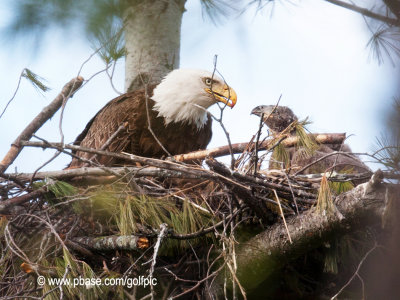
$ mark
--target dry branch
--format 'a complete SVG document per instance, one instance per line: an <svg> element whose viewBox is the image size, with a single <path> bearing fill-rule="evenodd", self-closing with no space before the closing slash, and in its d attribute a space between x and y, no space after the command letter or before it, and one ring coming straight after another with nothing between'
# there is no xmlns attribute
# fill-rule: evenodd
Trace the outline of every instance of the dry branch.
<svg viewBox="0 0 400 300"><path fill-rule="evenodd" d="M188 174L192 176L198 176L194 178L211 179L215 179L219 178L232 183L236 185L241 186L241 184L228 178L223 178L223 175L204 169L199 166L190 165L186 165L164 160L139 156L127 153L116 153L78 146L72 145L64 145L60 143L36 142L25 141L21 141L21 145L26 146L38 147L43 148L53 148L62 151L66 149L91 153L107 156L109 156L128 161L136 163L137 162L144 165L153 166L170 170L181 172ZM242 186L243 189L248 187Z"/></svg>
<svg viewBox="0 0 400 300"><path fill-rule="evenodd" d="M227 177L231 176L241 182L244 182L250 184L259 185L269 189L275 189L280 191L284 191L291 194L292 190L296 196L308 199L314 199L315 195L304 191L304 190L292 188L292 189L281 184L274 183L269 181L265 179L239 173L240 172L230 170L220 163L214 160L207 160L206 163L215 171Z"/></svg>
<svg viewBox="0 0 400 300"><path fill-rule="evenodd" d="M154 167L109 167L105 168L95 167L82 167L82 168L58 170L59 171L48 171L33 173L7 173L3 174L4 180L0 179L0 183L6 180L18 181L22 187L24 183L31 181L42 180L49 178L60 180L69 180L75 177L85 178L86 177L100 177L107 176L110 182L118 178L109 174L105 169L109 170L121 177L128 174L134 177L141 177L145 176L161 178L174 178L201 179L202 173L195 175L187 174L183 172ZM338 182L343 182L355 180L363 180L368 179L372 176L370 172L355 174L346 174L333 172L329 177L329 181ZM319 183L325 173L316 173L318 174L296 175L295 179L305 180L311 182ZM276 170L263 170L262 173L265 177L274 178L286 178L284 171ZM399 179L400 175L385 172L384 177L388 179ZM269 182L265 183L271 188L276 188L277 185ZM253 182L255 178L249 176L244 176Z"/></svg>
<svg viewBox="0 0 400 300"><path fill-rule="evenodd" d="M231 175L238 172L232 171L226 167L214 160L209 159L205 162L210 166L210 168L214 171L221 174L226 178L232 177L230 181L222 180L229 188L234 195L239 198L249 206L260 219L265 219L271 216L271 210L267 207L266 203L269 199L252 190L258 186L245 181L237 181L242 183L239 185L232 185L232 182L235 182L235 178ZM272 204L278 204L274 201L270 200Z"/></svg>
<svg viewBox="0 0 400 300"><path fill-rule="evenodd" d="M36 131L49 119L53 116L62 105L64 101L73 96L74 92L82 85L84 79L80 76L73 79L64 86L62 90L55 99L38 114L22 132L16 139L13 143L10 149L0 163L0 174L2 173L11 165L22 149L23 147L20 142L24 140L29 140Z"/></svg>
<svg viewBox="0 0 400 300"><path fill-rule="evenodd" d="M4 176L13 180L16 179L25 182L32 180L42 180L46 178L51 178L61 180L68 180L77 177L84 177L107 176L110 180L118 178L115 176L109 176L111 173L106 171L109 170L113 173L121 177L130 174L134 177L139 177L146 176L164 178L179 178L196 179L201 178L202 173L195 175L187 174L183 172L154 167L110 167L106 168L94 167L82 167L82 168L59 170L60 171L51 171L39 172L35 174L31 173L24 173L10 174L6 173ZM32 179L33 174L34 178Z"/></svg>
<svg viewBox="0 0 400 300"><path fill-rule="evenodd" d="M110 176L106 169L121 177L130 174L134 177L141 177L146 176L160 178L174 178L201 179L203 172L196 175L189 174L179 171L169 170L164 168L152 167L109 167L105 168L95 167L84 167L80 168L60 170L56 171L48 171L33 173L4 173L4 180L0 179L0 183L6 180L18 181L21 186L25 183L31 181L42 180L49 178L67 181L76 177L84 178L89 177L100 177L107 176L110 181L116 180L117 176ZM329 181L338 182L345 182L355 180L363 180L368 179L372 176L370 172L355 174L346 174L333 172L329 177ZM243 176L250 181L254 181L258 184L265 184L270 188L276 188L280 184L276 184L261 179L261 181L251 176L248 176L234 171L233 175L239 178ZM296 175L295 178L305 181L319 183L325 173L316 173L318 174ZM262 173L266 178L286 178L285 173L279 170L263 170ZM393 174L386 172L383 176L388 179L399 179L399 175ZM210 178L209 173L207 178Z"/></svg>
<svg viewBox="0 0 400 300"><path fill-rule="evenodd" d="M339 216L321 216L312 211L301 213L315 203L316 189L315 179L307 175L292 176L276 170L261 172L251 176L248 172L232 170L212 159L205 160L211 170L198 166L157 159L142 157L125 153L115 153L59 143L21 141L20 145L56 149L72 155L68 150L77 150L99 155L106 155L126 160L133 167L102 167L90 168L86 167L50 172L39 172L35 174L3 174L3 178L19 180L23 184L32 180L42 180L49 177L64 180L80 177L113 177L113 180L121 178L128 179L120 181L127 186L135 186L127 195L135 196L139 193L163 201L166 196L179 201L177 207L182 210L180 203L184 201L198 205L204 204L207 215L214 214L215 222L203 224L185 234L175 233L174 224L164 237L174 241L196 239L207 234L215 233L215 238L219 239L223 245L221 253L230 257L218 269L229 268L236 285L247 292L257 286L284 263L301 255L313 247L318 247L326 236L336 230L348 230L352 220L368 215L370 208L362 207L358 200L343 196L345 200L336 199L336 203L341 214L347 218L343 221ZM74 210L69 209L68 204L82 199L86 201L86 196L83 194L78 197L67 198L62 204L63 210L57 203L46 210L46 214L50 213L48 222L52 224L70 250L97 263L106 258L115 251L125 250L143 252L136 261L144 257L148 247L156 241L155 224L141 226L137 235L113 235L117 232L113 227L102 229L101 218L88 222L83 218L76 217ZM187 278L193 270L185 268L196 258L199 265L204 266L207 273L196 273L199 279L199 283L177 295L182 295L196 290L201 282L212 280L207 286L214 283L223 288L227 273L221 272L221 279L214 279L218 271L211 273L214 262L209 254L199 258L195 252L192 256L190 249L181 256L170 260L174 265L172 273L181 278ZM244 244L238 246L230 244L237 225L260 221L265 225L276 220L277 211L269 204L278 205L273 196L276 189L275 198L285 200L280 202L282 217L287 219L287 229L280 223L273 225L267 230ZM215 155L224 155L229 153L228 145L224 151L219 148L178 156L188 160L203 158ZM200 179L202 183L212 183L205 189L198 184L185 186L171 184L169 180L160 182L158 178L173 178ZM375 176L368 186L363 184L362 195L357 192L347 194L359 198L373 194L382 186ZM316 135L316 139L323 143L342 143L345 134ZM233 144L233 149L239 150L246 149L244 154L251 154L256 143ZM112 270L120 273L127 272L122 251L121 262L117 261ZM26 219L21 219L21 224L13 223L13 232L18 233L23 228L28 228ZM258 150L269 149L277 143L276 139L259 144ZM297 145L297 138L290 137L281 142L287 147ZM165 262L158 258L154 275L159 275ZM299 204L300 209L296 218L288 216L295 213L293 206L294 197ZM24 208L36 207L41 214L41 209L36 201L30 201ZM353 217L351 209L347 207L348 203L356 205L358 215ZM92 201L90 203L102 205L103 197L109 197L104 192L98 202ZM348 174L334 174L345 181ZM293 242L291 246L287 240L288 232ZM20 197L31 198L35 194L31 193ZM22 201L15 196L10 203ZM34 234L41 232L42 228L38 227ZM144 167L136 167L135 162L139 163ZM139 264L135 262L128 270ZM86 204L82 201L82 207L86 208Z"/></svg>
<svg viewBox="0 0 400 300"><path fill-rule="evenodd" d="M287 230L282 223L274 224L270 228L239 247L235 245L233 254L220 249L226 255L233 255L234 262L224 261L220 268L229 268L235 283L249 292L267 278L273 272L292 259L298 258L309 250L318 247L331 234L336 236L342 231L355 230L351 226L354 222L370 215L371 210L379 210L383 202L381 177L376 176L366 185L361 185L349 193L339 196L335 202L341 214L330 216L321 216L311 210L291 218L288 213L295 213L291 206L293 197L302 205L300 211L310 208L310 204L314 203L316 195L311 193L316 190L311 185L310 175L291 176L276 170L249 175L245 172L234 171L212 159L205 160L212 170L204 169L198 166L124 154L120 154L68 145L22 141L22 145L60 149L77 149L100 155L110 155L125 159L129 162L140 162L144 167L108 167L70 169L53 172L42 172L34 174L35 179L53 178L66 179L83 176L107 176L111 173L118 177L130 179L143 190L143 194L163 200L166 195L193 202L205 200L207 213L215 214L215 222L205 224L185 234L175 233L173 226L164 238L178 240L196 239L207 234L215 233L215 238L220 239L225 250L232 247L228 239L230 231L234 232L236 226L250 220L267 220L273 212L268 202L278 205L271 194L275 189L280 199L285 199L280 203L282 207L281 215L287 219ZM112 227L104 232L102 228L97 228L98 223L77 218L73 210L69 210L67 204L76 200L67 198L61 209L58 203L45 212L50 213L48 222L52 224L69 249L94 262L100 262L116 251L124 250L142 252L137 261L147 252L141 250L146 249L155 242L155 229L144 227L135 235L118 236ZM172 188L159 181L159 177L174 177L206 179L216 182L205 193L181 186ZM181 267L187 267L195 257L200 265L206 261L209 266L214 263L205 257L189 256L190 250L180 257L173 257L181 260L181 264L172 260L175 267L172 272L181 278L190 278L187 273L180 273ZM36 231L27 231L31 236L44 232L42 228L22 218L20 223L14 222L12 227L14 235L24 229L32 228ZM17 179L23 183L31 180L33 174L4 174L3 178ZM221 279L211 278L219 287L223 287L226 273L220 272ZM41 214L41 209L35 200L24 205L26 209L36 206L37 212ZM160 275L164 262L158 259L154 275ZM205 282L210 277L209 272L198 274L199 282ZM113 268L120 273L125 272L127 266L121 266L118 261ZM13 197L10 203L22 201L17 197ZM34 194L21 195L29 200ZM336 174L345 180L348 174ZM287 231L294 244L289 245ZM197 284L185 291L197 290ZM19 238L16 243L20 244L23 240ZM85 199L84 195L75 199ZM122 252L121 263L125 259ZM140 176L148 177L136 180ZM14 215L16 221L20 216ZM136 195L135 189L131 195ZM212 203L217 201L217 207ZM373 221L380 220L375 217ZM345 219L339 217L343 215Z"/></svg>
<svg viewBox="0 0 400 300"><path fill-rule="evenodd" d="M188 167L184 165L172 162L159 159L144 157L127 153L117 153L101 150L79 146L58 143L38 142L24 141L19 142L22 146L26 146L44 148L50 148L60 150L69 149L69 150L86 152L104 156L108 156L116 158L134 163L139 163L145 165L158 167L167 169L171 169L181 171L187 169L192 169L195 167ZM201 171L203 169L199 168L197 169Z"/></svg>
<svg viewBox="0 0 400 300"><path fill-rule="evenodd" d="M45 148L53 148L59 150L69 149L75 151L89 152L94 154L108 156L133 162L160 167L170 166L171 162L158 159L148 158L126 153L116 153L73 145L57 143L39 142L34 142L21 140L19 143L21 146L25 146ZM173 156L173 160L180 162L198 159L203 159L207 157L217 157L226 155L230 153L230 147L229 145L206 150L202 150ZM343 142L345 138L345 133L340 133L336 134L312 134L317 142L323 144L339 144ZM254 149L254 143L239 143L235 144L232 144L232 151L235 153L241 153L247 149ZM286 147L292 147L298 143L298 137L289 137L281 142ZM268 140L259 144L258 149L263 150L268 149L274 141Z"/></svg>
<svg viewBox="0 0 400 300"><path fill-rule="evenodd" d="M234 154L241 153L249 149L255 149L255 143L238 143L232 144L232 148L228 145L205 150L196 151L185 154L181 154L173 156L174 161L188 161L198 159L204 159L208 157L217 157L226 155L230 154L230 148ZM342 144L346 137L346 133L333 133L331 134L310 134L318 143L323 144ZM298 137L294 136L293 137L289 137L282 141L282 145L286 147L291 147L295 146L298 142ZM273 140L267 140L258 144L258 150L266 150L273 146L275 141Z"/></svg>
<svg viewBox="0 0 400 300"><path fill-rule="evenodd" d="M45 276L57 277L57 273L55 269L53 269L35 264L31 264L25 262L21 264L21 268L24 272L28 274L33 273L39 274Z"/></svg>
<svg viewBox="0 0 400 300"><path fill-rule="evenodd" d="M148 248L150 243L148 239L144 237L132 235L127 236L117 236L95 237L76 237L72 239L72 241L83 246L85 248L91 250L99 251L132 250L143 250Z"/></svg>

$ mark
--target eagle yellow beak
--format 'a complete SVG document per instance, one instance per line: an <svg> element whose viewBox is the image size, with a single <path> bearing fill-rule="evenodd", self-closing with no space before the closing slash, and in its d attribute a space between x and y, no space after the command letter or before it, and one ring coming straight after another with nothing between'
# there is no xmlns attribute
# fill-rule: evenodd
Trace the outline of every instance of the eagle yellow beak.
<svg viewBox="0 0 400 300"><path fill-rule="evenodd" d="M237 101L237 96L236 92L232 88L225 84L223 85L222 85L217 84L212 87L212 91L210 88L206 88L205 91L212 95L219 102L221 102L228 106L232 108L234 107Z"/></svg>

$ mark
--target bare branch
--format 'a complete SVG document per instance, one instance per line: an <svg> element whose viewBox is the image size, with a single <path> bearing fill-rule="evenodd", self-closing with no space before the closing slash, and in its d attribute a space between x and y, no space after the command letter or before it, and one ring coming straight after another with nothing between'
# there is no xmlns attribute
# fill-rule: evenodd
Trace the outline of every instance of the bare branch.
<svg viewBox="0 0 400 300"><path fill-rule="evenodd" d="M72 145L62 145L58 143L47 143L39 142L21 141L21 146L28 146L44 148L52 148L60 150L65 151L64 148L73 150L80 151L102 155L109 156L128 161L134 162L138 162L142 164L152 166L183 172L196 176L200 174L204 178L219 178L245 189L249 189L238 182L225 177L223 175L206 170L200 167L195 166L191 165L185 165L169 161L151 158L143 157L131 154L125 153L120 154L106 151L99 150ZM113 170L110 168L103 168L106 170Z"/></svg>
<svg viewBox="0 0 400 300"><path fill-rule="evenodd" d="M295 172L294 176L295 175L301 174L303 171L307 169L311 166L331 156L336 155L337 155L336 159L339 155L342 155L348 157L352 159L355 159L354 153L345 152L339 151L335 151L331 153L329 153L314 161L306 165L299 170ZM369 170L365 165L365 171L368 172L369 172ZM337 166L336 163L332 166L334 167ZM356 165L359 167L364 167L361 165ZM346 165L350 165L347 163L346 161ZM334 171L333 169L332 172Z"/></svg>
<svg viewBox="0 0 400 300"><path fill-rule="evenodd" d="M81 167L83 168L65 169L66 170L38 172L34 175L33 180L42 180L47 178L51 178L61 180L68 180L77 177L94 177L109 176L111 172L117 176L110 180L114 181L118 177L122 177L129 173L134 177L140 177L145 176L165 178L177 178L200 179L203 173L199 172L199 175L187 174L179 171L169 170L163 168L149 167ZM9 174L7 173L3 176L13 180L20 180L21 183L31 180L33 173L27 173Z"/></svg>
<svg viewBox="0 0 400 300"><path fill-rule="evenodd" d="M32 136L48 119L52 117L55 113L63 104L65 100L73 96L74 92L82 85L83 81L83 77L78 77L73 79L64 86L60 94L47 106L40 112L22 132L13 143L10 149L0 163L0 173L4 173L5 170L11 165L22 149L20 142L23 140L29 140Z"/></svg>
<svg viewBox="0 0 400 300"><path fill-rule="evenodd" d="M144 237L133 235L127 236L116 236L94 237L77 237L70 239L74 242L77 243L90 250L104 251L127 250L143 250L149 248L149 240Z"/></svg>
<svg viewBox="0 0 400 300"><path fill-rule="evenodd" d="M36 190L30 193L20 196L8 199L8 200L0 202L0 214L4 214L8 212L8 211L11 207L25 203L33 199L37 198L46 192L48 190L44 187L41 188Z"/></svg>
<svg viewBox="0 0 400 300"><path fill-rule="evenodd" d="M0 115L0 119L3 116L11 102L13 101L19 89L23 75L25 71L25 67L20 74L18 81L17 86L11 98L7 103L5 107Z"/></svg>
<svg viewBox="0 0 400 300"><path fill-rule="evenodd" d="M152 260L151 266L149 272L149 276L152 277L153 277L155 265L156 265L158 253L161 245L162 240L166 237L167 233L167 224L163 223L161 224L160 225L160 229L155 246L154 247L154 251L153 256L151 262ZM154 289L153 285L150 285L151 291L151 299L154 299Z"/></svg>
<svg viewBox="0 0 400 300"><path fill-rule="evenodd" d="M185 154L180 154L173 157L175 161L186 161L196 159L203 159L209 157L217 157L226 155L230 154L231 148L234 154L241 153L247 149L255 149L255 143L236 143L231 145L232 149L229 145L225 146L217 147L212 149L196 151ZM330 134L310 134L318 143L323 144L341 144L344 140L347 134L343 133L334 133ZM298 143L298 139L297 135L292 137L288 137L282 141L282 145L286 147L293 147ZM258 148L260 150L268 150L273 144L274 140L270 139L259 143Z"/></svg>

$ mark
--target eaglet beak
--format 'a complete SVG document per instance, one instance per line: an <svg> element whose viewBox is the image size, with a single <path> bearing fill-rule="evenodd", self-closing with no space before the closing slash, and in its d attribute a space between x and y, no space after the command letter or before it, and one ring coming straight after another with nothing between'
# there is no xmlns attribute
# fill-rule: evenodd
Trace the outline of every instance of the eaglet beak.
<svg viewBox="0 0 400 300"><path fill-rule="evenodd" d="M261 105L256 107L251 111L251 114L261 117L261 116L263 113L265 117L271 114L275 110L276 106L274 105L268 105L270 106L265 105Z"/></svg>
<svg viewBox="0 0 400 300"><path fill-rule="evenodd" d="M224 85L216 84L212 86L212 91L210 88L206 88L205 91L214 96L217 101L223 103L232 108L234 107L237 101L237 97L236 93L232 88L225 84Z"/></svg>

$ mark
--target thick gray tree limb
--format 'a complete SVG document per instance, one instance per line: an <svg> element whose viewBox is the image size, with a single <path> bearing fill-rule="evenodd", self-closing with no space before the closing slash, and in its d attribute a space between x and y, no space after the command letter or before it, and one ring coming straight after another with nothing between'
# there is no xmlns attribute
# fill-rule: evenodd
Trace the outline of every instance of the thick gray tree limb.
<svg viewBox="0 0 400 300"><path fill-rule="evenodd" d="M322 214L314 209L300 215L287 218L287 223L292 241L292 243L289 242L286 230L282 222L277 223L240 246L237 252L237 277L243 287L247 290L255 288L267 279L274 271L278 270L288 262L297 258L309 251L319 246L331 236L354 230L356 224L373 224L380 221L384 210L385 196L388 185L381 182L383 175L379 170L373 176L369 182L360 185L348 192L339 195L334 201L337 211L333 214Z"/></svg>

